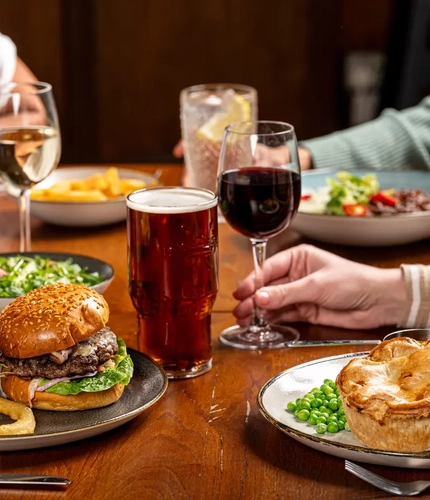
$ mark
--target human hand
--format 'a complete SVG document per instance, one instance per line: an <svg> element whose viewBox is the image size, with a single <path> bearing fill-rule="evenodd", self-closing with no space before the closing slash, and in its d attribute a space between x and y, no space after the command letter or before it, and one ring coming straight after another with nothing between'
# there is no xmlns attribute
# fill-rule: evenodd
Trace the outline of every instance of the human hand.
<svg viewBox="0 0 430 500"><path fill-rule="evenodd" d="M254 274L249 275L232 294L240 302L233 312L240 326L244 326L251 323L254 299L256 305L266 310L266 319L269 323L306 321L315 324L329 325L344 328L362 328L367 329L396 324L401 320L406 304L406 291L401 269L383 269L356 263L309 245L300 245L279 253L268 259L263 266L264 281L265 286L254 293Z"/></svg>
<svg viewBox="0 0 430 500"><path fill-rule="evenodd" d="M175 146L172 151L173 156L174 156L177 158L183 158L184 154L183 141L181 140L179 140L177 144Z"/></svg>

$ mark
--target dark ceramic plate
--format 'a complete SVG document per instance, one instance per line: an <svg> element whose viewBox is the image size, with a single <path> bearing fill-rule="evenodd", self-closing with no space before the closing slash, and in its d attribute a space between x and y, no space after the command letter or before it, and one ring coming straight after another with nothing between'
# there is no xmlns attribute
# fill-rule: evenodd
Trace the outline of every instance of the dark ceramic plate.
<svg viewBox="0 0 430 500"><path fill-rule="evenodd" d="M0 436L0 451L8 451L40 448L68 443L91 437L111 430L133 419L161 398L166 390L168 383L166 375L160 366L147 356L133 349L127 348L134 364L134 374L120 399L116 403L103 408L81 411L61 412L37 410L33 410L36 421L35 435L15 436Z"/></svg>
<svg viewBox="0 0 430 500"><path fill-rule="evenodd" d="M83 268L87 268L88 272L97 272L105 278L102 282L92 287L102 295L114 279L114 269L110 264L98 259L84 255L58 252L9 252L7 253L0 253L0 257L16 256L17 254L29 257L35 257L36 255L45 258L50 258L54 261L63 261L69 258ZM0 297L0 310L2 309L14 299L12 298L4 298Z"/></svg>

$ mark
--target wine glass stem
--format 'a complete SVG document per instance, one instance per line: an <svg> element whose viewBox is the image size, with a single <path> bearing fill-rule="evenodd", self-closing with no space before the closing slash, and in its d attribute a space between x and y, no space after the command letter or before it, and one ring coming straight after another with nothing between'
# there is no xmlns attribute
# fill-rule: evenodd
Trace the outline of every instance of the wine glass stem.
<svg viewBox="0 0 430 500"><path fill-rule="evenodd" d="M255 274L255 291L261 288L264 284L263 266L266 256L267 240L257 240L251 239L253 256L254 260ZM253 319L252 323L251 328L254 327L257 332L262 327L266 325L265 314L264 310L257 306L254 301Z"/></svg>
<svg viewBox="0 0 430 500"><path fill-rule="evenodd" d="M20 252L31 251L31 239L30 216L30 192L28 189L20 192L19 199L19 218L20 240Z"/></svg>

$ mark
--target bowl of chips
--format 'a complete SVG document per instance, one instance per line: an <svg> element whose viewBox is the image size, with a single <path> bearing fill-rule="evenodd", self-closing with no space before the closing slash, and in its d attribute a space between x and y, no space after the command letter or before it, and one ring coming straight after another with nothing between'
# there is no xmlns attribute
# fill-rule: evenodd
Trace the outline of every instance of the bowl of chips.
<svg viewBox="0 0 430 500"><path fill-rule="evenodd" d="M115 167L60 167L31 190L31 214L49 223L62 226L79 227L101 226L118 223L126 219L126 196L133 191L147 187L157 186L159 183L156 176L142 171Z"/></svg>

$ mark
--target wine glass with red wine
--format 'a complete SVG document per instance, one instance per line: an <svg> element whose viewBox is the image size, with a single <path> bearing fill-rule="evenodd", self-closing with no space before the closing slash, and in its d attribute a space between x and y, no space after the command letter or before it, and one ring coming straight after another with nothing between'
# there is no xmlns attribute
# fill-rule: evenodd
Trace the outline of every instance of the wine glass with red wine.
<svg viewBox="0 0 430 500"><path fill-rule="evenodd" d="M218 176L218 187L219 207L227 223L238 232L251 239L255 268L255 291L264 285L262 267L265 259L267 240L285 230L290 224L298 209L301 193L301 180L297 141L293 126L284 122L264 121L232 123L225 129L220 154ZM271 349L284 347L285 341L299 339L298 331L288 326L266 323L264 311L254 305L254 315L252 323L246 327L235 326L222 331L220 338L220 342L233 347L247 349Z"/></svg>

